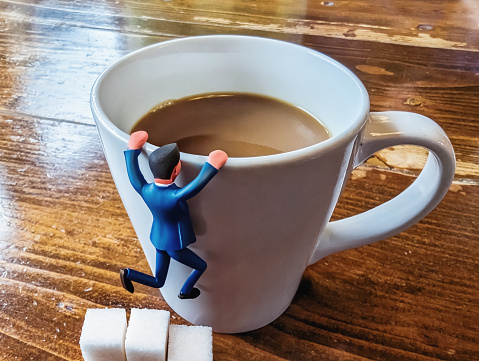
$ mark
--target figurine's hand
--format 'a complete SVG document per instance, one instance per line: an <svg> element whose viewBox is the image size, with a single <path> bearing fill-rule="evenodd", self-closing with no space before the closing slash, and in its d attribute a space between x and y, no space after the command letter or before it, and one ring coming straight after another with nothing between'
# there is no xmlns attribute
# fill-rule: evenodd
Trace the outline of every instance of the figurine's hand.
<svg viewBox="0 0 479 361"><path fill-rule="evenodd" d="M228 158L228 156L224 151L220 150L215 150L209 154L208 161L214 168L219 169L225 164Z"/></svg>
<svg viewBox="0 0 479 361"><path fill-rule="evenodd" d="M145 131L138 131L131 134L130 137L128 144L128 149L141 149L146 142L148 138L148 133Z"/></svg>

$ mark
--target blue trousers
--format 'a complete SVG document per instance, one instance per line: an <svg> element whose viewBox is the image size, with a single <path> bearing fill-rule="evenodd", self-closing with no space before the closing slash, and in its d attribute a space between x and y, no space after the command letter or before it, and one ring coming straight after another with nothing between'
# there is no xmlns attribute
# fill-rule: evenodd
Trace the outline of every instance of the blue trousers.
<svg viewBox="0 0 479 361"><path fill-rule="evenodd" d="M185 294L189 294L198 280L207 268L206 262L193 252L187 248L176 251L165 251L157 249L156 258L156 266L155 275L153 276L130 269L129 268L126 276L129 280L155 288L162 288L165 282L171 258L193 269L193 270L181 289L181 293Z"/></svg>

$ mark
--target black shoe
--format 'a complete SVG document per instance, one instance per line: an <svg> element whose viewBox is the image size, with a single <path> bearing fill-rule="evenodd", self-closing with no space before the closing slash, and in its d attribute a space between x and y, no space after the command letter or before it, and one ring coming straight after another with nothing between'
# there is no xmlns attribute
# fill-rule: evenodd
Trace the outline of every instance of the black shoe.
<svg viewBox="0 0 479 361"><path fill-rule="evenodd" d="M120 272L120 277L121 283L124 289L131 293L134 293L134 287L131 281L127 277L127 269L121 269Z"/></svg>
<svg viewBox="0 0 479 361"><path fill-rule="evenodd" d="M196 298L200 295L200 291L198 288L194 288L187 294L183 294L181 291L178 296L181 299L192 299Z"/></svg>

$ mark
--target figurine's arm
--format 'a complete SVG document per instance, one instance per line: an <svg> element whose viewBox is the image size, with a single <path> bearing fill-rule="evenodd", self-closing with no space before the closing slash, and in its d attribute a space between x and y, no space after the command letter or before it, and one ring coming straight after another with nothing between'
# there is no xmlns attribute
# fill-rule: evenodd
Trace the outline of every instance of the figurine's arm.
<svg viewBox="0 0 479 361"><path fill-rule="evenodd" d="M204 165L198 176L190 183L184 187L178 190L175 195L181 199L188 199L193 197L199 193L206 185L218 172L220 168L224 165L228 158L227 154L224 151L217 150L210 153L208 160Z"/></svg>
<svg viewBox="0 0 479 361"><path fill-rule="evenodd" d="M141 152L141 147L145 144L148 137L147 133L143 131L139 131L131 134L128 144L128 149L124 152L128 176L133 187L139 194L143 186L147 184L139 168L138 157Z"/></svg>

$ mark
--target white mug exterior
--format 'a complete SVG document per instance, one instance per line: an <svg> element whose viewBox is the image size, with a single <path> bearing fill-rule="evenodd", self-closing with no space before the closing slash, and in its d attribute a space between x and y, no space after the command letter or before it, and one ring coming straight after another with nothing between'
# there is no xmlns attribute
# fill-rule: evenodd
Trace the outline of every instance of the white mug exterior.
<svg viewBox="0 0 479 361"><path fill-rule="evenodd" d="M189 247L208 262L208 268L197 284L202 293L195 300L180 300L176 295L191 269L175 262L171 263L166 282L161 292L167 302L178 314L194 324L211 326L215 332L234 333L252 330L266 325L284 312L293 298L305 269L311 263L333 252L369 243L397 233L416 222L436 206L446 192L454 174L454 155L448 139L433 121L427 130L434 129L438 137L425 134L415 135L423 126L413 124L420 116L415 115L407 130L402 128L402 136L387 134L376 141L378 123L376 115L369 116L369 102L367 92L359 80L342 65L322 54L300 46L275 40L243 36L220 35L178 39L153 45L132 53L110 67L99 78L92 89L91 106L111 172L120 195L152 270L155 266L155 250L149 239L152 217L147 207L128 181L123 152L126 148L131 127L138 119L159 102L194 94L223 91L249 92L276 97L305 109L323 122L332 133L330 139L310 147L278 155L247 158L230 158L214 179L195 197L188 202L198 242ZM338 222L327 224L351 169L381 147L395 144L416 144L428 147L437 156L424 179L418 180L413 188L434 190L412 204L420 209L407 215L395 207L396 203L406 203L412 195L405 192L386 211L395 221L383 230L363 230L360 223L364 220L370 223L372 218L363 216L369 214L381 218L384 213L373 210L351 218L352 222L343 225ZM204 156L181 153L183 166L177 183L182 186L195 177L206 160ZM156 147L147 143L139 159L140 167L148 182L152 181L146 157ZM405 116L392 112L378 116L394 119L389 124L398 124ZM344 227L350 225L361 235L359 241Z"/></svg>

